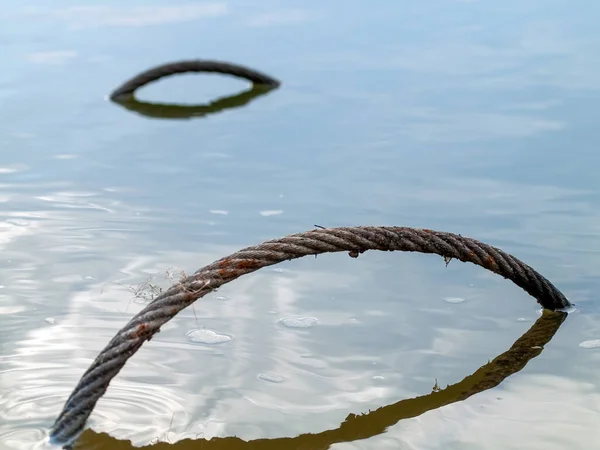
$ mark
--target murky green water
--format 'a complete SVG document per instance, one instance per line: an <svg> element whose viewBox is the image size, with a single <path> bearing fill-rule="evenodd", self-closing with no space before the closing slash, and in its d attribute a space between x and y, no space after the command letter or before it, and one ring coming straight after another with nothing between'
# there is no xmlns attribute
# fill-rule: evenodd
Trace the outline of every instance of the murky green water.
<svg viewBox="0 0 600 450"><path fill-rule="evenodd" d="M178 315L126 365L97 406L78 449L130 449L159 441L184 443L159 449L307 448L358 449L590 449L600 438L600 309L598 305L600 262L599 100L600 38L597 32L598 6L577 7L565 1L449 2L244 2L154 1L79 3L57 0L49 4L11 0L0 11L0 45L4 67L0 74L0 269L0 449L36 449L82 373L117 330L142 307L154 284L167 288L182 270L189 273L242 247L320 225L406 225L453 231L496 245L529 263L551 280L577 305L541 353L513 361L492 388L462 400L447 391L397 406L312 441L184 441L199 438L275 439L338 429L346 417L432 393L432 388L455 384L507 350L541 315L534 300L509 282L479 268L431 256L370 252L355 260L342 253L289 262L242 278ZM125 79L155 64L189 58L213 58L249 65L282 80L282 87L243 106L187 120L152 118L106 101L107 94ZM246 83L228 77L189 75L163 80L138 92L146 102L202 104L246 90ZM459 385L470 392L489 375L477 375ZM193 341L207 338L207 329L225 337L216 345ZM312 327L290 328L290 317Z"/></svg>

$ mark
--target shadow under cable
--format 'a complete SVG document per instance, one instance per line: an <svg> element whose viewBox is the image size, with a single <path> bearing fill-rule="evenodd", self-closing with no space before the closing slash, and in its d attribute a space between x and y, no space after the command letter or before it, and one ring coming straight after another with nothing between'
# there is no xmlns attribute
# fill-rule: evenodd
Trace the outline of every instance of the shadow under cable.
<svg viewBox="0 0 600 450"><path fill-rule="evenodd" d="M111 101L128 110L149 118L159 119L182 120L201 118L227 110L232 109L239 108L247 105L254 100L276 89L276 87L261 85L254 85L253 87L232 96L222 97L216 100L206 104L194 105L188 105L157 103L153 103L139 100L132 95L111 99Z"/></svg>

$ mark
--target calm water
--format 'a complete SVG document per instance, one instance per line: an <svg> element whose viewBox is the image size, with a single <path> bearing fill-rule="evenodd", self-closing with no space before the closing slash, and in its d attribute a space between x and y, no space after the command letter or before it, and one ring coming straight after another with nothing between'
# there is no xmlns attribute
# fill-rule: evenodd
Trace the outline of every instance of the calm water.
<svg viewBox="0 0 600 450"><path fill-rule="evenodd" d="M8 0L1 10L0 135L0 449L36 449L84 370L113 335L144 303L155 286L168 287L182 270L189 273L244 246L322 225L408 225L458 232L504 248L546 275L577 305L542 353L497 387L437 409L426 400L420 415L404 409L379 428L357 423L331 449L590 449L600 440L600 345L600 311L597 294L600 288L600 127L600 36L597 31L600 6L591 3L580 9L565 1L507 1L353 2L148 1L79 3L63 0L36 2ZM358 414L426 394L459 381L505 351L541 316L535 301L511 283L480 268L432 256L370 252L355 260L342 253L298 260L243 277L181 313L133 357L97 405L78 449L118 449L203 437L280 438L337 429L350 413ZM187 120L151 118L106 101L106 95L126 78L159 63L188 58L214 58L249 65L282 80L282 87L241 107ZM148 102L202 104L246 90L245 82L225 76L187 75L163 80L139 91L139 98ZM234 440L216 440L211 447L201 441L171 448L250 448ZM297 441L262 441L251 448L299 448ZM224 342L200 343L212 334ZM288 326L299 318L306 328ZM326 443L302 448L329 448Z"/></svg>

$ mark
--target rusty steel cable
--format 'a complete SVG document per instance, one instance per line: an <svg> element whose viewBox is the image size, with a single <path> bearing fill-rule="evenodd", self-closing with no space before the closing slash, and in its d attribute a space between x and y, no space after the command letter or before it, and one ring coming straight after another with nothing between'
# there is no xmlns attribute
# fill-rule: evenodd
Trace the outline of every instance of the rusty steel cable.
<svg viewBox="0 0 600 450"><path fill-rule="evenodd" d="M353 258L368 250L417 252L441 255L445 260L454 259L475 264L509 279L536 299L541 306L550 310L565 309L571 305L564 295L544 277L525 263L497 248L470 238L447 232L405 227L360 226L356 227L324 228L291 235L246 248L206 266L168 289L156 298L126 324L100 353L82 377L66 402L50 431L50 442L69 448L84 429L87 420L97 402L106 391L111 380L118 374L129 358L167 322L196 300L243 275L271 265L309 255L347 251Z"/></svg>
<svg viewBox="0 0 600 450"><path fill-rule="evenodd" d="M153 67L139 74L125 82L110 94L110 99L114 101L124 97L132 96L136 90L150 83L171 75L195 72L214 73L229 75L245 79L253 83L253 85L266 86L275 88L281 85L279 81L265 74L244 66L221 61L209 60L188 60L168 63Z"/></svg>

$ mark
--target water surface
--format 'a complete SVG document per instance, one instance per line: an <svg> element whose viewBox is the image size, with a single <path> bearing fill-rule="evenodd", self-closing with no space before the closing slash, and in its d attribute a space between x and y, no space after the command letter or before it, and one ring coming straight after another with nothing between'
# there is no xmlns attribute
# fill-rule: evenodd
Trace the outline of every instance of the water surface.
<svg viewBox="0 0 600 450"><path fill-rule="evenodd" d="M600 271L599 99L600 39L596 31L599 6L578 9L565 1L449 2L338 2L310 5L305 2L107 1L87 4L58 0L51 4L8 1L0 14L0 42L5 66L0 76L0 215L0 438L3 449L35 449L84 370L113 335L158 289L241 247L322 225L407 225L457 232L496 245L526 261L555 283L577 305L542 353L498 386L466 399L402 421L375 437L331 445L332 449L589 449L600 439L599 349L592 342L600 338L597 276ZM93 440L80 448L124 448L203 437L278 438L338 428L350 413L359 414L456 383L508 349L541 315L534 300L511 283L480 268L432 256L370 252L355 260L342 253L293 261L243 277L182 312L132 358L97 405L89 423L95 432L110 434L110 445ZM106 95L125 79L157 63L190 58L213 58L249 65L280 79L283 87L238 107L188 119L150 117L108 102ZM203 104L247 90L247 83L226 76L192 75L169 78L140 90L139 99L152 103Z"/></svg>

